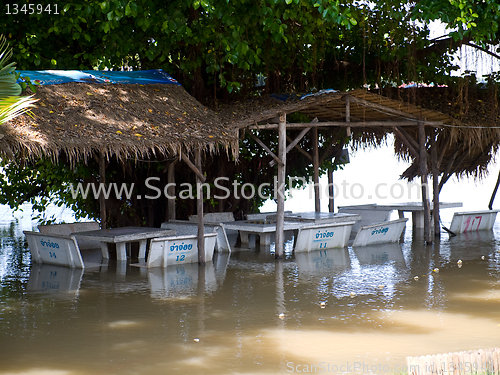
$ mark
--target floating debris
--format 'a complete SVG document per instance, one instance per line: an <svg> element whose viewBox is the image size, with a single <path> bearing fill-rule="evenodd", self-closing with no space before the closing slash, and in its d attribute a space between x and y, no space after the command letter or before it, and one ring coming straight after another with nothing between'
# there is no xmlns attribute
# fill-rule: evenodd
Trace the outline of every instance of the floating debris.
<svg viewBox="0 0 500 375"><path fill-rule="evenodd" d="M439 268L434 268L433 271L435 273L439 273L440 269L439 271Z"/></svg>
<svg viewBox="0 0 500 375"><path fill-rule="evenodd" d="M283 313L281 313L277 316L281 319L284 319L285 318L285 314Z"/></svg>
<svg viewBox="0 0 500 375"><path fill-rule="evenodd" d="M196 342L200 342L200 339L198 338L194 338L194 340L192 341Z"/></svg>
<svg viewBox="0 0 500 375"><path fill-rule="evenodd" d="M419 279L419 276L415 276L414 279L416 281L420 280Z"/></svg>

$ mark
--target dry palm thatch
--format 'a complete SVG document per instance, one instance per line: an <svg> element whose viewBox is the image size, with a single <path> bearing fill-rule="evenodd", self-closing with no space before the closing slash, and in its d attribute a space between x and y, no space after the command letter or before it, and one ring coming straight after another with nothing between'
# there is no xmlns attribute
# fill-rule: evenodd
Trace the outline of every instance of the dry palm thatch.
<svg viewBox="0 0 500 375"><path fill-rule="evenodd" d="M70 161L85 160L95 151L103 152L109 159L113 154L120 160L131 157L146 157L158 154L177 154L200 148L213 153L219 146L236 156L238 152L238 141L236 136L222 125L215 113L198 102L180 86L160 84L117 84L65 83L66 84L41 86L37 88L36 96L39 100L37 108L33 110L33 116L23 115L5 124L0 127L0 153L7 157L12 157L17 153L27 151L28 156L48 155L56 159L61 153L66 154Z"/></svg>
<svg viewBox="0 0 500 375"><path fill-rule="evenodd" d="M453 119L453 123L445 123L434 132L430 129L425 130L428 140L426 149L430 155L432 146L429 138L435 137L438 158L437 163L437 171L447 179L453 174L459 177L467 177L482 178L487 174L489 164L493 161L500 145L500 124L496 100L490 101L488 90L480 90L473 96L465 98L450 88L427 88L419 90L422 105L432 108L438 108ZM414 163L403 173L402 177L411 180L419 175L417 158L411 155L408 149L399 138L396 138L395 145L396 152L404 159ZM407 130L415 140L418 132L413 129ZM429 159L429 171L432 166L432 160Z"/></svg>
<svg viewBox="0 0 500 375"><path fill-rule="evenodd" d="M452 104L433 96L442 89L424 89L420 95L426 98L418 106L405 101L394 99L360 89L347 92L333 92L308 97L301 100L297 97L292 97L284 101L269 97L240 102L220 108L218 113L224 123L232 127L242 129L246 128L269 129L277 122L277 116L281 113L289 114L299 112L308 116L309 121L317 117L320 126L338 126L352 129L352 139L354 147L377 146L383 144L388 134L395 133L394 149L397 155L413 164L401 177L412 179L419 175L418 163L419 157L418 128L419 122L425 123L426 131L426 151L431 154L430 136L437 136L436 143L438 158L438 173L448 175L482 177L500 145L500 134L497 114L485 107L463 113L463 105L457 105L456 98ZM306 122L301 124L287 124L288 128L306 127L310 124ZM349 101L350 122L346 122L346 100ZM430 172L432 160L428 156L428 169ZM483 105L491 107L491 103L485 101Z"/></svg>

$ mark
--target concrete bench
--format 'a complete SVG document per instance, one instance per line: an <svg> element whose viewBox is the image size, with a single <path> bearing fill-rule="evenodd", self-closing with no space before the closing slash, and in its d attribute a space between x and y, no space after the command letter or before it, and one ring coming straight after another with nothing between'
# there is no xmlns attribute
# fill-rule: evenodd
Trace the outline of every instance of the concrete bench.
<svg viewBox="0 0 500 375"><path fill-rule="evenodd" d="M236 221L232 212L216 212L214 213L208 213L204 214L203 219L204 217L204 223L217 224L224 222L229 222ZM191 222L197 223L198 221L198 215L191 215L188 217L188 221Z"/></svg>
<svg viewBox="0 0 500 375"><path fill-rule="evenodd" d="M158 267L166 267L173 264L198 263L198 241L197 234L179 235L155 238L151 239L150 249L147 261L147 268ZM205 261L212 262L217 236L216 232L205 233L204 239L205 241Z"/></svg>
<svg viewBox="0 0 500 375"><path fill-rule="evenodd" d="M72 233L89 231L98 230L100 229L99 223L93 221L91 222L82 222L68 223L48 225L38 225L37 227L40 233L53 235L57 235L70 236ZM85 239L78 239L78 245L81 250L94 249L101 249L100 241Z"/></svg>
<svg viewBox="0 0 500 375"><path fill-rule="evenodd" d="M217 232L217 239L216 243L215 248L218 252L231 252L231 248L229 243L228 234L223 224L224 223L235 222L234 214L231 212L215 212L213 213L208 213L204 214L204 225L218 225ZM198 215L192 215L188 217L188 221L192 223L198 223Z"/></svg>
<svg viewBox="0 0 500 375"><path fill-rule="evenodd" d="M53 234L47 234L29 231L24 231L32 258L33 262L58 265L74 268L84 268L84 265L79 246L74 236L70 236Z"/></svg>
<svg viewBox="0 0 500 375"><path fill-rule="evenodd" d="M450 231L456 234L460 233L483 230L492 230L494 224L496 219L496 215L500 210L486 210L484 211L456 212L454 213L450 227Z"/></svg>
<svg viewBox="0 0 500 375"><path fill-rule="evenodd" d="M403 218L395 220L374 224L361 227L357 233L352 245L353 247L379 244L396 243L400 238L408 220L407 218Z"/></svg>
<svg viewBox="0 0 500 375"><path fill-rule="evenodd" d="M339 207L337 212L342 213L357 214L361 215L361 220L355 223L352 229L353 234L358 232L360 228L366 226L387 221L389 220L393 209L383 208L379 207L375 204L365 204L367 205L349 206Z"/></svg>

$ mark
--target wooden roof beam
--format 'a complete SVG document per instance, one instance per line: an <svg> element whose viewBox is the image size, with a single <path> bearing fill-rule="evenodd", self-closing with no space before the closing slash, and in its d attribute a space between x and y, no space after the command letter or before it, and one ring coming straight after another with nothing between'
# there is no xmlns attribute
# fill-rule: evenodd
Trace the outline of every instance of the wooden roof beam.
<svg viewBox="0 0 500 375"><path fill-rule="evenodd" d="M287 123L286 125L288 129L296 128L319 127L337 126L342 127L386 127L409 126L416 126L418 125L417 121L408 120L404 121L359 121L355 122L335 121L331 121L312 123ZM260 130L271 129L277 129L278 124L257 124L249 126L248 125L248 129L256 129ZM440 127L444 124L441 122L423 121L424 125L436 127Z"/></svg>
<svg viewBox="0 0 500 375"><path fill-rule="evenodd" d="M255 135L251 132L248 132L252 139L253 139L272 157L275 161L276 162L282 165L283 165L283 163L281 159L277 156Z"/></svg>
<svg viewBox="0 0 500 375"><path fill-rule="evenodd" d="M312 161L313 159L311 155L300 147L297 143L294 147L306 157L310 160ZM293 142L292 138L288 136L286 136L286 138L290 143ZM309 129L310 131L310 128Z"/></svg>
<svg viewBox="0 0 500 375"><path fill-rule="evenodd" d="M402 117L408 119L413 119L417 120L419 118L418 117L406 112L399 110L380 104L376 103L363 99L358 98L350 95L346 95L346 97L348 97L351 102L353 102L369 107L379 110L388 114L390 114Z"/></svg>

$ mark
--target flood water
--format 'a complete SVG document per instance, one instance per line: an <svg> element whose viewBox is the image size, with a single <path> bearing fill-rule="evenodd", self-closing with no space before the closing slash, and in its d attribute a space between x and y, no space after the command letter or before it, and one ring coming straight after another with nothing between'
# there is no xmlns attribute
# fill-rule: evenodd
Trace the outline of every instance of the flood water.
<svg viewBox="0 0 500 375"><path fill-rule="evenodd" d="M132 266L121 269L112 261L106 266L95 265L82 271L46 265L32 265L20 223L0 224L0 374L52 374L57 375L98 374L279 374L304 372L396 374L404 370L406 357L500 346L500 258L499 229L451 238L443 234L440 243L425 247L421 238L407 229L404 243L359 249L346 248L293 255L289 251L285 260L276 261L270 249L236 251L231 254L220 254L204 267L189 265L149 270Z"/></svg>

